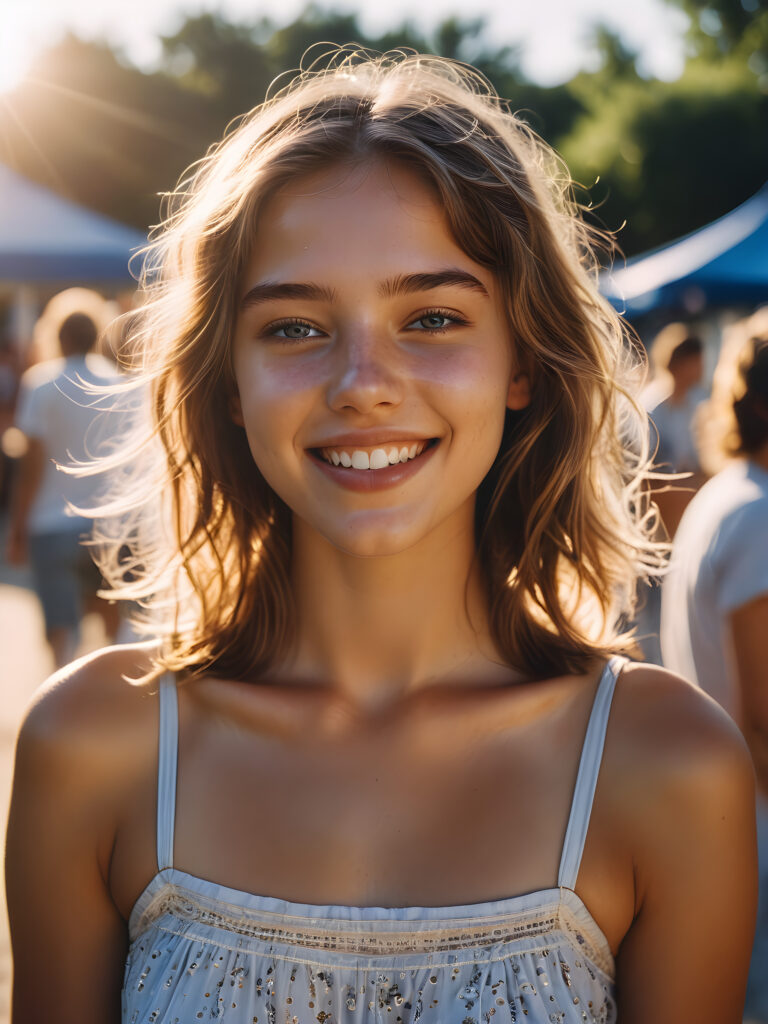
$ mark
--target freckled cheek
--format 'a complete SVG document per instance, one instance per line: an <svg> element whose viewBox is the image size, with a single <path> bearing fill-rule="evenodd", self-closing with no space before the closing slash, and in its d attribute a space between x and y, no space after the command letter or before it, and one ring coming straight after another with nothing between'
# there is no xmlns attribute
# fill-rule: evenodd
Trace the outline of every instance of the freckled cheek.
<svg viewBox="0 0 768 1024"><path fill-rule="evenodd" d="M430 389L457 439L463 438L471 443L484 442L493 447L494 439L500 440L506 409L508 367L500 365L489 368L486 362L478 366L472 361L450 368L450 373L439 373L430 382Z"/></svg>
<svg viewBox="0 0 768 1024"><path fill-rule="evenodd" d="M252 452L260 464L279 460L280 454L295 447L295 440L313 405L315 390L303 375L292 370L276 372L264 367L250 368L236 373L244 424Z"/></svg>

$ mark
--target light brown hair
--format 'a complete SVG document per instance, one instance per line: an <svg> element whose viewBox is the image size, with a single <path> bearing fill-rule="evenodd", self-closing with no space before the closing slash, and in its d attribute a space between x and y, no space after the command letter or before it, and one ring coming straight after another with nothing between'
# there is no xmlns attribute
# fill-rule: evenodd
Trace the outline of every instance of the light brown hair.
<svg viewBox="0 0 768 1024"><path fill-rule="evenodd" d="M713 475L722 470L729 459L739 455L752 455L760 449L768 437L768 399L766 395L765 371L766 359L765 348L768 343L768 306L762 306L750 316L729 325L724 331L717 365L714 372L711 396L698 410L696 423L700 440L700 453L702 464L707 472Z"/></svg>
<svg viewBox="0 0 768 1024"><path fill-rule="evenodd" d="M289 650L293 627L290 586L291 513L254 467L244 432L229 415L234 385L231 348L241 276L258 229L259 210L291 178L335 163L383 158L401 161L432 182L458 244L471 259L493 271L504 295L517 360L532 382L532 402L523 413L508 413L502 447L477 499L477 552L485 577L494 638L506 659L536 677L585 669L591 658L626 644L619 623L631 610L636 577L659 566L659 548L649 539L654 525L642 483L647 471L647 426L634 398L643 377L643 360L619 317L599 294L591 237L570 197L570 179L551 151L496 96L476 72L453 61L398 53L377 57L341 50L324 70L305 73L249 115L185 177L169 199L167 216L148 250L144 282L148 302L132 327L134 372L151 397L149 433L159 445L135 444L122 458L125 485L101 528L102 567L118 596L142 601L167 639L158 666L251 679ZM584 608L597 613L588 624Z"/></svg>

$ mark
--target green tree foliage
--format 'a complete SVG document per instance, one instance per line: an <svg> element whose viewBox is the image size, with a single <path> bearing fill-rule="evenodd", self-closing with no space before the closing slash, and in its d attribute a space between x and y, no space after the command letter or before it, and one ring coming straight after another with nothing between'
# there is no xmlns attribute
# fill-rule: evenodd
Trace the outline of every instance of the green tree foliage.
<svg viewBox="0 0 768 1024"><path fill-rule="evenodd" d="M697 227L745 199L768 177L768 156L764 146L768 87L755 40L762 37L763 11L742 18L752 0L721 0L715 5L726 42L708 54L705 33L679 82L644 81L637 72L635 56L615 34L596 25L593 42L600 66L563 85L547 88L528 82L520 69L520 53L512 44L489 44L482 19L446 18L428 36L409 23L372 37L364 34L355 14L336 12L311 4L291 23L278 26L266 19L236 24L213 12L189 16L174 33L162 38L162 59L155 73L142 73L107 46L67 37L41 57L26 84L0 105L0 160L72 199L142 228L158 220L158 193L171 189L185 168L220 138L230 121L262 100L271 82L285 84L287 71L309 65L336 44L355 43L375 51L405 48L436 53L473 63L532 127L565 155L577 179L587 187L599 221L614 230L627 221L618 239L629 255ZM671 0L694 15L704 0ZM692 34L702 27L698 13Z"/></svg>
<svg viewBox="0 0 768 1024"><path fill-rule="evenodd" d="M221 137L231 120L261 102L274 79L284 84L288 72L309 64L336 45L353 42L376 51L406 48L473 60L488 77L500 82L508 95L519 85L519 106L536 109L532 119L541 130L549 121L560 130L579 108L561 90L559 94L522 83L517 68L517 54L511 47L489 48L477 41L484 24L479 20L445 19L429 39L408 23L375 37L365 37L354 14L336 13L310 4L297 19L279 28L267 19L236 24L213 12L189 16L173 34L162 37L162 59L157 73L142 73L105 45L84 42L70 34L41 56L24 86L0 105L0 160L65 196L142 228L158 220L158 193L171 189L185 168Z"/></svg>
<svg viewBox="0 0 768 1024"><path fill-rule="evenodd" d="M676 82L648 82L629 74L611 81L610 88L600 87L600 75L593 80L583 76L571 83L588 108L561 144L561 150L576 179L588 187L597 223L613 231L623 226L618 241L627 254L645 250L686 233L723 214L758 190L768 177L768 149L765 144L768 119L768 97L757 86L756 77L746 66L731 62L713 64L700 59L689 63L683 76Z"/></svg>
<svg viewBox="0 0 768 1024"><path fill-rule="evenodd" d="M232 24L218 14L207 12L188 17L175 34L161 37L163 52L163 71L183 88L203 98L211 114L219 120L240 114L243 110L234 108L235 101L247 95L254 97L263 96L275 73L273 62L263 45L271 38L273 27L266 18L255 24Z"/></svg>
<svg viewBox="0 0 768 1024"><path fill-rule="evenodd" d="M200 156L202 140L195 124L200 109L194 97L173 78L164 74L146 75L123 63L109 47L68 36L38 59L26 83L0 105L0 160L64 196L123 221L145 227L158 219L158 193L172 185L182 167Z"/></svg>
<svg viewBox="0 0 768 1024"><path fill-rule="evenodd" d="M683 9L690 17L689 37L698 55L713 59L722 56L738 56L748 61L755 54L768 58L768 9L763 0L666 0L672 5Z"/></svg>

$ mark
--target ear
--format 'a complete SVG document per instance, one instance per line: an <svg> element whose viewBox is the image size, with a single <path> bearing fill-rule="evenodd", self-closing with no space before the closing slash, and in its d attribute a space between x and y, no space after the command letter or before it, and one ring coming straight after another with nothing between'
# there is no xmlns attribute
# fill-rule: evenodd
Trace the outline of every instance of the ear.
<svg viewBox="0 0 768 1024"><path fill-rule="evenodd" d="M530 404L531 396L530 382L527 373L516 372L510 379L507 397L507 406L510 410L519 411L525 408Z"/></svg>
<svg viewBox="0 0 768 1024"><path fill-rule="evenodd" d="M228 403L229 413L232 420L238 426L244 427L244 421L239 394L235 391L229 396Z"/></svg>

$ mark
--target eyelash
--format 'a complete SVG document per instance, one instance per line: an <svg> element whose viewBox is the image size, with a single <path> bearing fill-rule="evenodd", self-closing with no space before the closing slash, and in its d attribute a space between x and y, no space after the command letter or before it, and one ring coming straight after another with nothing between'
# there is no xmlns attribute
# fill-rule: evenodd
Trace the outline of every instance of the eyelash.
<svg viewBox="0 0 768 1024"><path fill-rule="evenodd" d="M467 326L470 322L453 311L436 307L423 310L418 316L409 321L409 325L429 317L443 317L451 322L439 328L421 328L416 332L432 335L439 335L444 334L454 326ZM312 323L300 318L286 318L268 324L263 331L264 336L274 336L278 330L293 326L305 327L311 330L321 330ZM306 339L294 339L282 337L275 339L279 342L287 344L295 344Z"/></svg>
<svg viewBox="0 0 768 1024"><path fill-rule="evenodd" d="M470 322L453 311L437 307L424 310L409 323L411 323L434 316L442 317L452 322L439 328L423 328L419 332L433 335L438 334L444 334L454 326L467 326Z"/></svg>
<svg viewBox="0 0 768 1024"><path fill-rule="evenodd" d="M273 337L278 330L288 327L295 326L305 327L312 330L320 330L315 325L308 321L298 318L284 318L284 319L272 322L265 327L262 332L264 337ZM295 344L306 339L293 339L285 337L278 337L274 339L280 343L289 344Z"/></svg>

